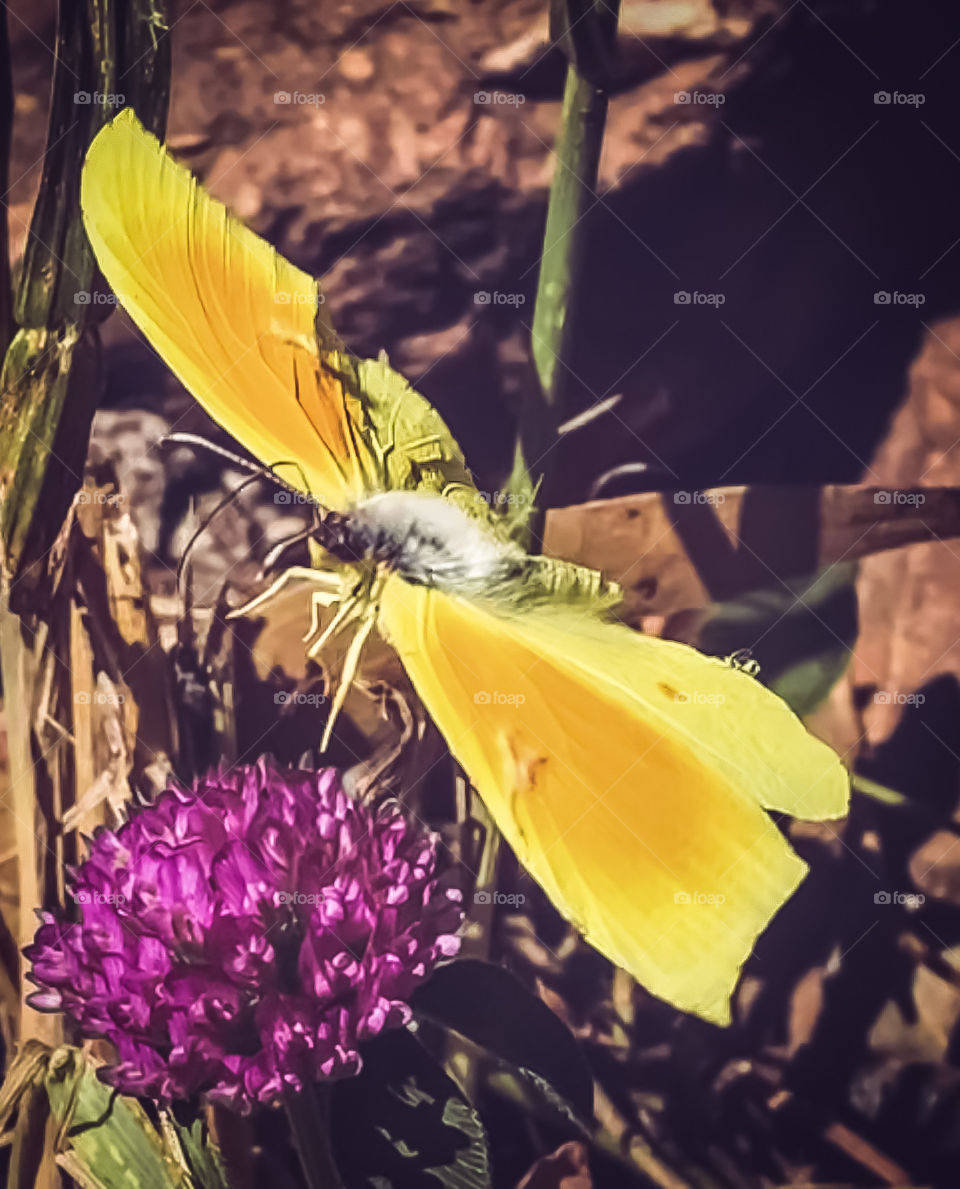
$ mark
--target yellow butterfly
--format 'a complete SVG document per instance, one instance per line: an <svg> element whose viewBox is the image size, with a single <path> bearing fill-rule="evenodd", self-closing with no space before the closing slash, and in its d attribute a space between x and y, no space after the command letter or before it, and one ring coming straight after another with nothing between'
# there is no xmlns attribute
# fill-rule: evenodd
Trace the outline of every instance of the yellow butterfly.
<svg viewBox="0 0 960 1189"><path fill-rule="evenodd" d="M337 693L341 699L367 635L375 625L395 650L423 702L518 857L560 910L598 950L661 998L718 1023L730 1022L730 996L755 939L807 871L765 810L814 819L841 818L848 807L848 777L835 753L811 736L783 702L746 673L684 645L641 635L604 617L616 593L592 570L526 555L507 535L477 492L458 447L436 411L382 360L359 361L345 351L328 322L318 284L235 220L179 166L127 109L97 135L84 164L81 199L86 229L105 277L154 347L207 411L267 465L295 459L287 480L321 505L319 569L296 572L317 579L316 605L336 610L322 632L315 614L312 653L347 626L354 632Z"/></svg>

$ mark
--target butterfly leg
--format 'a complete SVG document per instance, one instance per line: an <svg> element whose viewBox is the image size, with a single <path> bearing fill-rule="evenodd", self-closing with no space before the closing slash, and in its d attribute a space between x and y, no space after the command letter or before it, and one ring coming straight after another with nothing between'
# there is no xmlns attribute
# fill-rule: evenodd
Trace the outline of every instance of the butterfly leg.
<svg viewBox="0 0 960 1189"><path fill-rule="evenodd" d="M343 602L335 595L325 590L313 591L311 598L311 622L306 632L301 638L304 643L316 636L318 633L322 633L322 644L319 640L311 649L308 655L315 655L330 636L331 630L339 620L343 609L338 610L326 631L322 630L321 611L335 603L341 602L341 608L350 602L350 597Z"/></svg>
<svg viewBox="0 0 960 1189"><path fill-rule="evenodd" d="M363 647L377 620L377 604L369 604L362 613L361 621L349 644L345 657L321 743L321 751L325 751L329 743L333 728L345 701L351 685L357 672Z"/></svg>
<svg viewBox="0 0 960 1189"><path fill-rule="evenodd" d="M361 600L360 588L356 587L344 598L330 622L308 649L307 654L309 658L315 659L329 641L352 615ZM328 599L325 591L315 591L312 597L312 611L310 628L303 638L304 643L317 633L320 627L320 607L329 605L336 599Z"/></svg>
<svg viewBox="0 0 960 1189"><path fill-rule="evenodd" d="M340 581L337 576L325 571L303 566L296 566L286 570L264 591L240 607L228 613L227 619L238 618L256 611L281 591L290 581L297 580L309 582L315 586L325 587L330 593L330 602L336 601L337 596L333 588L339 593Z"/></svg>

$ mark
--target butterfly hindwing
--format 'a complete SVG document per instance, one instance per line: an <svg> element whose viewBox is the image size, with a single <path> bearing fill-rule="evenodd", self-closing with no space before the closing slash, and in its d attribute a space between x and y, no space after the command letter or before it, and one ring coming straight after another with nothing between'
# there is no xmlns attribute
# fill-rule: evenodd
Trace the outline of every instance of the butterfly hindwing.
<svg viewBox="0 0 960 1189"><path fill-rule="evenodd" d="M823 780L831 791L816 802L833 816L845 801L846 775L830 750L807 734L798 720L780 723L780 749L758 747L776 771L751 776L757 760L742 737L752 729L740 715L754 701L763 731L778 700L751 678L685 649L565 609L503 614L486 605L393 579L386 586L380 619L421 697L523 865L592 944L656 995L721 1024L729 1021L729 997L756 937L804 876L805 866L761 807L774 787L781 804L810 806L809 785ZM723 742L723 725L713 721L710 746L698 746L696 730L671 720L694 702L676 702L674 694L729 681L735 678L739 703L728 716L739 734ZM649 702L659 696L666 713L651 714ZM656 672L666 690L651 689L656 649ZM717 763L717 750L729 751L725 763Z"/></svg>

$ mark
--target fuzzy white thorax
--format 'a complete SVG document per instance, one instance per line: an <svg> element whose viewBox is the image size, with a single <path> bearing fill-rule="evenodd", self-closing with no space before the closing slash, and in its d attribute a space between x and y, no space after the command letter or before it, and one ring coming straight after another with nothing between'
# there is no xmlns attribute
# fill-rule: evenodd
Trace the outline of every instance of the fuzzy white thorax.
<svg viewBox="0 0 960 1189"><path fill-rule="evenodd" d="M362 543L367 555L385 563L412 582L468 593L480 592L509 577L522 563L524 555L517 547L504 543L479 519L471 516L455 503L439 495L405 491L392 491L365 498L349 514L350 529Z"/></svg>

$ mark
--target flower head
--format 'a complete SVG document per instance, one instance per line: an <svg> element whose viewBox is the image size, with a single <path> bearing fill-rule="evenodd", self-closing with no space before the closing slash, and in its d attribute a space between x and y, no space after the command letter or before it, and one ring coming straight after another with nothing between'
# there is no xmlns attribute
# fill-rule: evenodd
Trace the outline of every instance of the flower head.
<svg viewBox="0 0 960 1189"><path fill-rule="evenodd" d="M82 920L74 924L47 913L26 955L32 963L33 1007L67 1012L87 1035L107 1037L117 1049L120 1063L103 1069L103 1078L124 1092L167 1101L201 1094L242 1111L311 1082L347 1076L360 1070L359 1041L409 1020L408 996L440 960L456 954L462 913L460 892L437 881L436 838L408 823L396 802L373 810L347 797L333 768L316 772L279 770L263 761L207 778L189 790L170 788L116 831L99 830L72 881Z"/></svg>

